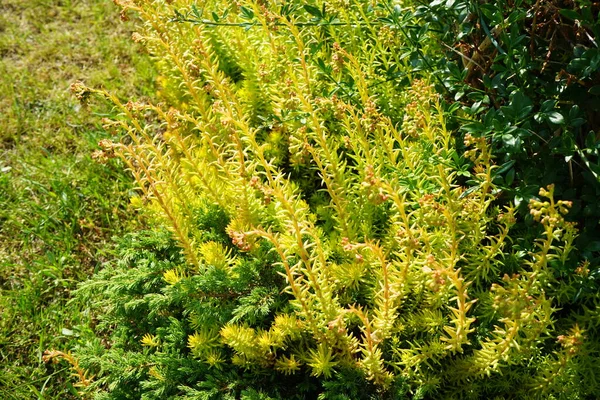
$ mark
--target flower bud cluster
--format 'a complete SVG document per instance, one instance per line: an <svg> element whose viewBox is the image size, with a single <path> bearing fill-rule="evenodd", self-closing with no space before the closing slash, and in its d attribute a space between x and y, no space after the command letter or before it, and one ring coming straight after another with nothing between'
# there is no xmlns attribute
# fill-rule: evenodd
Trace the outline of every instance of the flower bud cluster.
<svg viewBox="0 0 600 400"><path fill-rule="evenodd" d="M269 205L271 202L273 194L273 189L263 184L257 176L253 176L250 180L249 185L250 187L254 188L259 191L262 195L263 197L263 201L265 205Z"/></svg>
<svg viewBox="0 0 600 400"><path fill-rule="evenodd" d="M585 277L589 276L590 272L589 265L590 267L590 263L588 260L584 260L575 270L575 272L578 276Z"/></svg>
<svg viewBox="0 0 600 400"><path fill-rule="evenodd" d="M245 232L235 231L228 230L227 232L229 236L232 240L233 244L237 247L243 252L247 252L251 250L251 246L247 239L247 235Z"/></svg>
<svg viewBox="0 0 600 400"><path fill-rule="evenodd" d="M529 206L531 214L535 220L540 222L544 225L549 225L553 226L564 220L563 216L567 214L572 206L572 202L561 200L555 202L553 197L554 193L554 185L549 185L548 189L542 188L540 189L539 194L541 197L545 197L549 199L548 201L541 201L534 199L530 200Z"/></svg>
<svg viewBox="0 0 600 400"><path fill-rule="evenodd" d="M267 24L271 30L276 31L278 30L277 21L281 18L278 14L271 11L264 4L260 6L260 10Z"/></svg>
<svg viewBox="0 0 600 400"><path fill-rule="evenodd" d="M421 245L421 241L417 237L413 237L408 233L406 229L402 228L397 230L395 235L396 239L400 245L406 246L406 248L412 250L419 249Z"/></svg>
<svg viewBox="0 0 600 400"><path fill-rule="evenodd" d="M360 253L359 252L360 249L364 248L364 244L355 244L351 243L347 237L343 237L341 241L342 247L344 251L349 252L355 252L355 253L354 257L356 262L361 263L364 261L364 256Z"/></svg>
<svg viewBox="0 0 600 400"><path fill-rule="evenodd" d="M510 209L505 213L499 213L497 216L497 221L501 223L503 223L507 225L513 225L517 222L516 218L514 214L514 210Z"/></svg>
<svg viewBox="0 0 600 400"><path fill-rule="evenodd" d="M427 83L423 80L415 80L412 85L409 91L412 101L405 106L405 114L403 118L402 129L405 134L415 138L419 137L424 130L428 126L427 116L431 107L431 103L437 96L434 91L432 86Z"/></svg>
<svg viewBox="0 0 600 400"><path fill-rule="evenodd" d="M489 161L489 151L487 141L485 137L477 137L473 136L468 132L464 137L464 142L465 146L471 148L465 152L464 157L472 161L476 164L476 168L482 164L487 164Z"/></svg>
<svg viewBox="0 0 600 400"><path fill-rule="evenodd" d="M419 109L419 105L415 102L411 102L405 106L405 114L403 118L402 128L404 133L411 137L415 138L419 136L419 132L425 127L425 122L424 117L422 113Z"/></svg>
<svg viewBox="0 0 600 400"><path fill-rule="evenodd" d="M424 273L428 274L429 279L427 285L430 290L435 293L439 292L441 288L445 286L447 282L447 271L441 268L435 257L430 253L426 258L426 265L421 269Z"/></svg>
<svg viewBox="0 0 600 400"><path fill-rule="evenodd" d="M384 121L382 116L377 109L377 106L373 100L369 99L365 105L363 114L360 121L363 129L367 132L372 133L376 131L377 129Z"/></svg>
<svg viewBox="0 0 600 400"><path fill-rule="evenodd" d="M94 151L91 155L92 159L101 164L105 164L108 160L116 157L115 148L119 145L108 139L101 139L98 144L101 149Z"/></svg>
<svg viewBox="0 0 600 400"><path fill-rule="evenodd" d="M585 339L584 332L576 323L575 326L570 330L569 335L559 335L557 338L557 342L571 355L576 354L581 348L583 344Z"/></svg>
<svg viewBox="0 0 600 400"><path fill-rule="evenodd" d="M333 112L334 112L334 116L336 120L341 120L347 115L348 111L352 109L353 108L335 95L331 96L331 101L334 107Z"/></svg>
<svg viewBox="0 0 600 400"><path fill-rule="evenodd" d="M366 174L364 179L361 185L363 187L370 202L376 205L378 205L388 200L389 200L389 196L385 191L382 184L380 179L375 176L375 171L373 166L369 165L366 169Z"/></svg>
<svg viewBox="0 0 600 400"><path fill-rule="evenodd" d="M340 45L337 42L333 44L332 64L332 68L335 73L338 73L342 71L344 67L345 63L345 57L344 53L341 49Z"/></svg>
<svg viewBox="0 0 600 400"><path fill-rule="evenodd" d="M378 31L378 39L384 46L391 47L397 46L398 42L399 34L398 36L397 31L386 25L382 25Z"/></svg>
<svg viewBox="0 0 600 400"><path fill-rule="evenodd" d="M81 103L85 104L88 100L92 92L83 82L79 81L76 81L71 84L70 89L70 90Z"/></svg>
<svg viewBox="0 0 600 400"><path fill-rule="evenodd" d="M431 226L438 227L443 226L447 223L447 219L445 215L446 208L439 202L438 202L433 194L427 194L418 199L418 203L420 207L420 215L423 220L424 221Z"/></svg>

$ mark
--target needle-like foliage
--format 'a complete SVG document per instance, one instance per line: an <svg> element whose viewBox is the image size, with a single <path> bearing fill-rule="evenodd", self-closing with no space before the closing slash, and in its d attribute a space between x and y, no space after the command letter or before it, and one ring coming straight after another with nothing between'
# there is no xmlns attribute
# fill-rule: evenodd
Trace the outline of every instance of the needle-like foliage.
<svg viewBox="0 0 600 400"><path fill-rule="evenodd" d="M82 295L101 299L101 329L110 336L109 351L98 342L77 353L97 378L87 387L99 391L98 398L268 398L397 398L406 397L478 398L565 393L573 399L599 389L589 369L598 347L586 339L597 327L590 323L592 310L561 310L559 297L566 283L555 278L552 266L567 261L577 230L564 219L571 203L556 199L551 185L529 205L536 224L531 230L533 239L522 241L511 229L517 220L513 207L496 207L495 170L489 143L483 137L465 137L466 154L458 154L440 100L426 76L412 76L410 85L401 79L411 61L400 58L402 47L413 46L410 29L391 32L388 22L410 14L410 7L356 1L317 3L210 0L198 5L190 1L119 0L125 15L136 14L143 22L134 39L144 43L162 71L162 103L152 104L136 102L123 103L103 91L121 109L122 117L106 125L122 133L122 140L103 143L106 152L124 159L141 189L138 201L153 213L171 233L184 257L172 246L162 255L151 236L142 246L133 241L123 248L123 262L106 270L80 290ZM465 182L456 167L470 162L471 179ZM91 89L76 85L78 95L85 98ZM349 394L360 384L357 397ZM348 396L339 390L345 383Z"/></svg>

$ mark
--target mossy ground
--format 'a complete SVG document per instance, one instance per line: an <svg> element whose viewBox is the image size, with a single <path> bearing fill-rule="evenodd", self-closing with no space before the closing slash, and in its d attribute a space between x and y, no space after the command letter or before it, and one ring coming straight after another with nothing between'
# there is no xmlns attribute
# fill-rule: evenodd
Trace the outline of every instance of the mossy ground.
<svg viewBox="0 0 600 400"><path fill-rule="evenodd" d="M150 96L153 90L154 71L149 60L129 39L132 25L120 22L118 9L109 0L3 0L0 4L0 352L0 399L65 399L77 394L68 378L71 370L65 365L46 365L42 359L43 351L52 348L67 350L76 336L86 334L77 327L85 318L79 306L69 302L71 290L102 264L111 248L111 238L140 224L128 203L133 187L128 175L118 163L112 161L104 165L96 163L91 156L99 140L107 136L99 124L103 113L108 115L114 112L109 105L95 106L93 112L79 105L68 89L72 81L81 80L92 87L103 87L123 98Z"/></svg>

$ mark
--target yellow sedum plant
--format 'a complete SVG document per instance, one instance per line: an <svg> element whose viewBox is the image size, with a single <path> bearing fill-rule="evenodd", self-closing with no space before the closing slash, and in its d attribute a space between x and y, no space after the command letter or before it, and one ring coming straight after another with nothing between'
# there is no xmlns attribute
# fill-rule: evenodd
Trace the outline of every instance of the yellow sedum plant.
<svg viewBox="0 0 600 400"><path fill-rule="evenodd" d="M106 122L106 127L125 134L120 141L104 142L104 152L122 157L137 181L144 205L168 227L186 256L186 271L167 270L162 279L175 288L215 267L234 279L240 263L267 247L277 260L273 267L284 277L283 294L288 305L274 312L268 325L256 325L236 319L214 326L199 326L186 340L192 355L218 369L229 363L246 370L265 369L288 375L305 373L326 380L343 370L356 370L384 394L401 379L413 394L441 392L463 398L486 392L487 381L512 368L524 368L552 342L556 310L547 292L555 282L549 263L566 260L576 233L574 226L563 219L571 204L556 200L551 186L529 205L541 232L531 252L512 253L511 229L516 221L514 207L496 207L495 169L489 143L483 138L466 136L459 155L453 133L447 128L440 97L426 77L411 77L411 85L381 78L381 68L408 71L397 50L406 43L399 33L370 17L384 16L386 9L359 2L298 3L243 0L235 3L211 0L198 4L189 0L117 0L125 14L140 17L140 31L133 36L154 56L162 74L159 103L122 102L106 93L121 110L121 118ZM586 337L575 323L541 370L530 369L522 394L549 388L565 375ZM195 217L207 205L217 206L228 216L228 244L207 240ZM469 183L457 173L457 159L472 163ZM145 346L162 346L152 335L142 339ZM75 91L84 98L91 89L76 85Z"/></svg>

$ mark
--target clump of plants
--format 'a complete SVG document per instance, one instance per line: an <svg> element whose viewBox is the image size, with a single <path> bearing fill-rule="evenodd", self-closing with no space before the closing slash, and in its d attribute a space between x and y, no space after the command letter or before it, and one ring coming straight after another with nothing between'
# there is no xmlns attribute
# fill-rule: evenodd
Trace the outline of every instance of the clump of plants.
<svg viewBox="0 0 600 400"><path fill-rule="evenodd" d="M558 197L552 184L541 189L528 205L534 224L526 231L520 230L514 204L497 204L499 167L494 164L492 142L484 136L466 135L459 147L446 123L447 115L428 75L416 73L412 61L399 57L406 45L425 55L423 44L414 44L417 25L394 29L396 22L414 16L414 9L389 3L331 2L321 4L207 1L202 7L187 1L156 2L120 0L124 15L136 14L143 23L133 39L146 45L162 73L160 103L122 102L106 93L75 84L74 92L85 101L94 93L112 99L122 116L104 123L120 140L102 142L106 157L121 157L135 176L141 194L131 202L148 211L163 228L122 239L121 258L79 289L79 298L90 301L97 338L76 349L77 367L87 369L85 390L100 399L152 398L341 399L380 398L484 398L496 396L583 398L598 390L593 366L598 361L596 295L580 289L590 284L588 264L582 262L573 274L558 277L554 272L569 262L578 229L565 218L573 204ZM583 301L571 303L576 294Z"/></svg>

